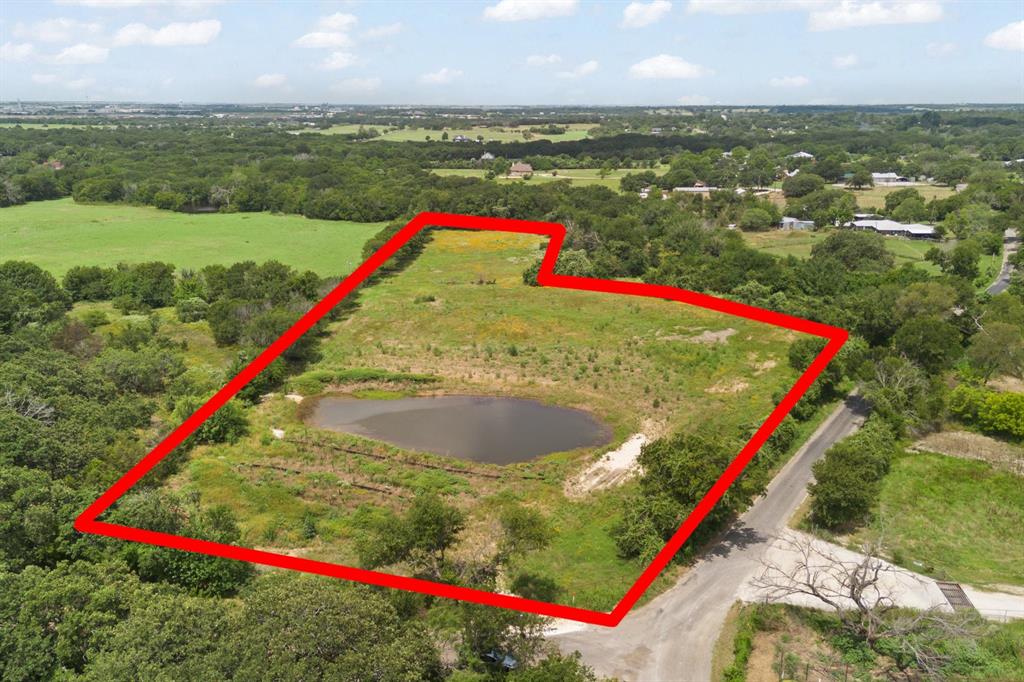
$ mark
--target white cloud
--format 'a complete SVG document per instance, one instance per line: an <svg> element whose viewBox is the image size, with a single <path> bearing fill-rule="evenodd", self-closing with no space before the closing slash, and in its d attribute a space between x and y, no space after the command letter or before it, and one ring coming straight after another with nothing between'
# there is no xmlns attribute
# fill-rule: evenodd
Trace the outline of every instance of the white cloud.
<svg viewBox="0 0 1024 682"><path fill-rule="evenodd" d="M365 39L374 40L389 37L399 34L404 28L403 23L398 22L369 28L362 34Z"/></svg>
<svg viewBox="0 0 1024 682"><path fill-rule="evenodd" d="M452 69L443 66L439 71L423 74L418 79L421 84L432 85L441 85L450 83L463 75L462 70Z"/></svg>
<svg viewBox="0 0 1024 682"><path fill-rule="evenodd" d="M997 49L1020 51L1024 51L1024 21L1017 21L1009 24L989 34L984 40L984 44L989 47Z"/></svg>
<svg viewBox="0 0 1024 682"><path fill-rule="evenodd" d="M484 17L489 20L510 22L569 16L574 14L579 4L578 0L501 0L495 5L485 8Z"/></svg>
<svg viewBox="0 0 1024 682"><path fill-rule="evenodd" d="M28 40L43 42L59 42L68 43L85 38L87 34L95 34L103 28L99 23L86 23L67 18L55 18L29 24L17 23L13 30L14 36Z"/></svg>
<svg viewBox="0 0 1024 682"><path fill-rule="evenodd" d="M34 46L30 43L17 43L5 42L0 47L0 61L11 62L20 62L29 59L34 53Z"/></svg>
<svg viewBox="0 0 1024 682"><path fill-rule="evenodd" d="M358 22L358 18L351 14L347 14L338 12L327 16L321 17L317 24L317 28L322 31L329 32L348 32L355 27Z"/></svg>
<svg viewBox="0 0 1024 682"><path fill-rule="evenodd" d="M671 11L672 5L668 0L654 0L648 3L634 1L629 3L623 10L623 26L629 28L637 28L649 25L658 21Z"/></svg>
<svg viewBox="0 0 1024 682"><path fill-rule="evenodd" d="M687 13L708 13L722 15L733 15L795 10L810 9L821 4L822 0L690 0L687 7Z"/></svg>
<svg viewBox="0 0 1024 682"><path fill-rule="evenodd" d="M284 74L272 73L259 75L254 81L253 84L258 87L264 88L279 87L283 85L287 82L287 78Z"/></svg>
<svg viewBox="0 0 1024 682"><path fill-rule="evenodd" d="M843 0L837 4L829 6L820 6L809 13L808 28L812 31L822 31L879 25L898 24L925 23L937 21L943 17L943 8L936 0L887 1L877 0L870 2L864 2L857 0Z"/></svg>
<svg viewBox="0 0 1024 682"><path fill-rule="evenodd" d="M114 46L122 46L143 45L160 47L202 45L210 43L219 35L221 28L221 22L213 19L189 23L177 22L168 24L158 29L151 28L143 23L132 23L124 26L116 33L113 42Z"/></svg>
<svg viewBox="0 0 1024 682"><path fill-rule="evenodd" d="M693 64L675 56L664 54L660 54L632 65L629 71L630 77L636 79L686 79L699 78L712 72L697 64Z"/></svg>
<svg viewBox="0 0 1024 682"><path fill-rule="evenodd" d="M800 75L796 76L773 77L769 80L769 84L773 87L786 88L799 88L804 87L810 83L810 81L807 77Z"/></svg>
<svg viewBox="0 0 1024 682"><path fill-rule="evenodd" d="M341 51L336 51L331 53L319 64L319 68L326 70L338 70L346 68L356 63L356 56L352 53Z"/></svg>
<svg viewBox="0 0 1024 682"><path fill-rule="evenodd" d="M381 79L376 77L368 78L353 78L344 80L331 86L330 90L341 93L366 93L375 91L379 89L381 85Z"/></svg>
<svg viewBox="0 0 1024 682"><path fill-rule="evenodd" d="M31 79L34 83L41 84L49 84L57 82L58 78L55 74L32 74Z"/></svg>
<svg viewBox="0 0 1024 682"><path fill-rule="evenodd" d="M531 55L527 57L526 62L528 66L537 67L552 65L562 62L561 56L557 54L549 54L547 55Z"/></svg>
<svg viewBox="0 0 1024 682"><path fill-rule="evenodd" d="M80 43L66 48L57 54L52 60L58 64L93 64L105 62L109 54L109 50L106 48L84 43Z"/></svg>
<svg viewBox="0 0 1024 682"><path fill-rule="evenodd" d="M712 103L709 97L701 95L685 95L678 98L677 100L678 104L694 106L705 105Z"/></svg>
<svg viewBox="0 0 1024 682"><path fill-rule="evenodd" d="M939 57L947 56L955 52L957 47L955 43L951 42L931 42L926 47L926 52L928 56L936 58Z"/></svg>
<svg viewBox="0 0 1024 682"><path fill-rule="evenodd" d="M848 69L857 66L859 62L859 58L856 54L850 53L851 54L842 55L834 57L832 61L834 67L840 69Z"/></svg>
<svg viewBox="0 0 1024 682"><path fill-rule="evenodd" d="M351 46L352 41L348 34L339 32L328 32L316 31L305 34L293 42L294 46L302 48L345 48Z"/></svg>
<svg viewBox="0 0 1024 682"><path fill-rule="evenodd" d="M66 87L76 90L87 88L95 84L95 78L89 77L84 77L78 79L72 80L65 83Z"/></svg>
<svg viewBox="0 0 1024 682"><path fill-rule="evenodd" d="M599 63L595 60L590 60L581 64L570 70L558 72L556 76L560 78L571 79L584 77L598 71Z"/></svg>

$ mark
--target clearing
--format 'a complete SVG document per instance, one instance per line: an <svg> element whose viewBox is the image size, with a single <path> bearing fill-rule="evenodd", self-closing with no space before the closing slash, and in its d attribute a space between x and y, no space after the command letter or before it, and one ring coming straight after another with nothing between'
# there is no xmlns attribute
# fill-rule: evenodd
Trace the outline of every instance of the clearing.
<svg viewBox="0 0 1024 682"><path fill-rule="evenodd" d="M428 136L431 141L440 141L444 132L448 133L450 142L459 134L469 138L475 143L478 136L483 136L485 142L517 142L541 140L560 141L576 141L588 138L590 129L597 127L599 123L573 123L562 126L568 128L564 134L554 134L530 133L529 139L523 134L529 132L530 126L505 127L491 126L458 127L439 129L417 128L392 128L384 125L364 124L352 124L336 125L323 130L315 129L296 131L303 133L338 134L356 134L361 127L365 129L375 128L382 134L367 141L427 141Z"/></svg>
<svg viewBox="0 0 1024 682"><path fill-rule="evenodd" d="M885 204L885 197L890 193L901 189L910 188L917 190L926 202L935 199L943 199L955 193L955 189L951 187L938 185L921 185L887 186L880 185L873 187L855 190L849 190L855 195L858 207L863 209L870 208L882 208ZM841 189L849 189L840 184Z"/></svg>
<svg viewBox="0 0 1024 682"><path fill-rule="evenodd" d="M557 533L549 548L529 553L512 566L508 579L528 577L554 582L554 601L595 609L611 609L643 568L638 562L619 558L610 532L636 482L623 475L614 485L571 499L564 494L564 484L608 451L627 444L614 459L616 467L626 467L636 452L630 437L702 424L731 434L768 414L774 392L793 383L796 374L783 359L794 335L781 329L673 302L523 285L522 271L541 254L542 239L528 235L453 230L437 232L423 254L403 272L362 291L360 307L345 320L332 323L318 363L296 378L284 390L309 394L328 390L375 398L436 394L504 395L589 410L613 429L613 444L548 455L528 462L500 467L405 451L361 438L309 428L302 420L306 404L275 395L251 411L252 433L234 446L203 446L192 452L190 464L170 484L200 491L205 504L227 504L239 516L245 545L300 551L310 558L347 563L355 561L353 542L382 511L402 509L416 491L435 490L466 510L470 519L455 557L491 552L502 507L516 501L535 507L547 517ZM353 381L357 368L372 368L407 377L434 375L437 381ZM317 538L303 537L303 517L315 518ZM743 387L727 394L708 393L709 388L723 383ZM717 343L692 342L716 333ZM273 437L271 428L285 432L283 438Z"/></svg>
<svg viewBox="0 0 1024 682"><path fill-rule="evenodd" d="M652 170L659 176L668 170L667 166L659 166L651 169L618 169L610 172L605 177L601 177L601 169L596 168L578 169L559 169L548 171L535 171L528 181L522 178L502 176L495 179L499 182L538 182L567 181L576 186L586 186L595 185L604 186L617 191L620 189L620 181L626 174L643 172L647 170ZM439 168L437 169L426 169L438 175L444 176L473 177L483 179L488 171L484 169L453 169Z"/></svg>
<svg viewBox="0 0 1024 682"><path fill-rule="evenodd" d="M879 538L894 563L916 572L996 590L1009 586L1024 586L1024 537L1019 531L1024 525L1024 486L1019 476L996 469L986 463L921 452L905 454L894 459L890 472L883 478L880 496L872 525L858 531L849 539L852 546L860 546L870 538Z"/></svg>
<svg viewBox="0 0 1024 682"><path fill-rule="evenodd" d="M0 209L0 240L3 244L3 258L31 261L59 277L71 267L79 265L113 266L121 262L167 261L182 269L252 260L261 263L272 258L299 269L311 269L323 276L346 275L359 264L364 243L383 228L384 223L362 223L308 219L301 216L264 213L233 213L187 214L146 207L115 204L79 204L68 198L51 201L37 202Z"/></svg>
<svg viewBox="0 0 1024 682"><path fill-rule="evenodd" d="M747 243L754 248L783 258L790 255L800 258L806 258L810 256L813 245L825 239L831 231L827 230L813 231L805 230L772 230L763 232L742 232L743 236ZM925 259L925 254L933 245L947 251L955 246L956 240L937 242L926 240L915 240L898 237L884 237L884 242L887 250L894 255L896 267L909 263L935 274L939 273L938 267ZM979 264L980 275L976 283L981 290L989 285L1001 269L1002 255L982 255Z"/></svg>

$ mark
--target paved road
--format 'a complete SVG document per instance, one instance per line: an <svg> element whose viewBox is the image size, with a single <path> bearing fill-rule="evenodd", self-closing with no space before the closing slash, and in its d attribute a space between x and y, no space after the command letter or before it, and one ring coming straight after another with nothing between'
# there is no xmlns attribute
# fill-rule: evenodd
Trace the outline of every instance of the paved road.
<svg viewBox="0 0 1024 682"><path fill-rule="evenodd" d="M581 651L584 661L602 675L613 676L625 681L688 682L705 682L710 679L712 650L727 612L735 600L742 585L759 570L761 558L771 543L773 534L780 532L806 495L806 487L811 478L811 465L835 442L855 430L863 420L867 410L862 400L852 396L831 415L769 485L766 493L739 519L731 530L676 585L641 608L635 610L614 629L586 626L550 637L564 652Z"/></svg>
<svg viewBox="0 0 1024 682"><path fill-rule="evenodd" d="M1016 251L1018 247L1018 240L1017 231L1012 228L1008 228L1004 234L1004 256L1002 268L997 278L990 287L986 290L988 294L995 295L1001 293L1008 288L1010 278L1013 268L1012 264L1008 260L1010 254Z"/></svg>

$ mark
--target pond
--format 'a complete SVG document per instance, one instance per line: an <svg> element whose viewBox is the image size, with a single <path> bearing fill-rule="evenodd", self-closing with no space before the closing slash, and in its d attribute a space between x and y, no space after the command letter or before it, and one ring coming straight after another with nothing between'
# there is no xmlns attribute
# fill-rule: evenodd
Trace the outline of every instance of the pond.
<svg viewBox="0 0 1024 682"><path fill-rule="evenodd" d="M610 430L593 416L584 411L547 405L531 400L504 397L450 396L417 397L388 400L364 400L340 396L324 396L315 401L307 420L310 425L386 442L402 448L430 452L473 461L500 464L526 461L545 454L604 444L610 440Z"/></svg>

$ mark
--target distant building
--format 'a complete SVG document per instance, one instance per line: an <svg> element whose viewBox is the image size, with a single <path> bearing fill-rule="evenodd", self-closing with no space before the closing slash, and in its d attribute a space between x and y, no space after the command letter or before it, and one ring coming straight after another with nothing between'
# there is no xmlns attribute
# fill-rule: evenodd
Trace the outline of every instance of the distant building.
<svg viewBox="0 0 1024 682"><path fill-rule="evenodd" d="M495 157L492 153L488 152L485 152L481 155L480 160L483 161L490 161L495 159Z"/></svg>
<svg viewBox="0 0 1024 682"><path fill-rule="evenodd" d="M789 155L788 158L813 160L815 158L814 155L803 151L799 151Z"/></svg>
<svg viewBox="0 0 1024 682"><path fill-rule="evenodd" d="M533 169L530 164L519 162L517 162L512 164L509 171L509 175L513 177L524 177L533 173Z"/></svg>
<svg viewBox="0 0 1024 682"><path fill-rule="evenodd" d="M888 172L880 173L872 172L872 179L875 185L879 185L902 184L910 182L910 179L893 172Z"/></svg>
<svg viewBox="0 0 1024 682"><path fill-rule="evenodd" d="M780 226L781 229L801 230L810 230L814 229L815 225L813 221L804 220L793 217L786 216L781 219Z"/></svg>
<svg viewBox="0 0 1024 682"><path fill-rule="evenodd" d="M887 236L900 236L915 239L937 239L939 236L934 227L921 224L906 224L886 219L867 219L863 220L855 220L848 226L854 229L869 230Z"/></svg>

